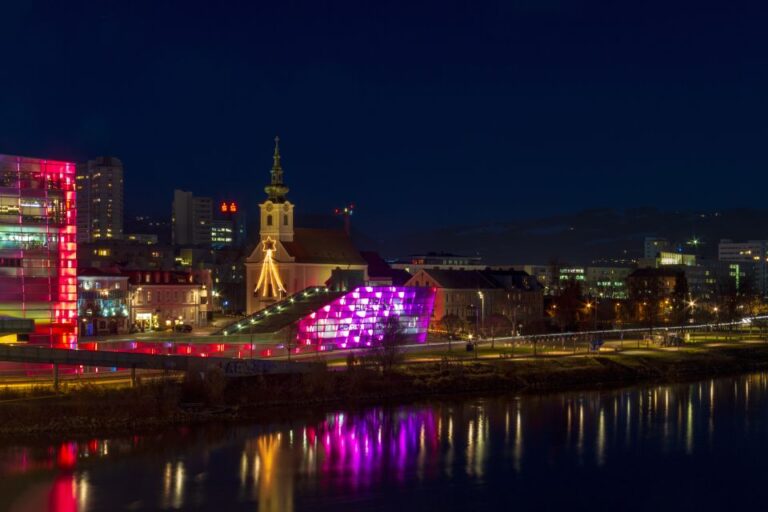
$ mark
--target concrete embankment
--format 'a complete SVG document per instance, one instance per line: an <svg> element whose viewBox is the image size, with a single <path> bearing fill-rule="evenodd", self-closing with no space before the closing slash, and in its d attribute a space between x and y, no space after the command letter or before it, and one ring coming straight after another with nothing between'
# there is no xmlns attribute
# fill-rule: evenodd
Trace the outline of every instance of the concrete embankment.
<svg viewBox="0 0 768 512"><path fill-rule="evenodd" d="M513 393L535 393L675 382L768 370L768 344L740 342L689 346L678 349L629 350L613 353L576 356L463 361L446 358L437 363L410 365L385 373L374 367L356 366L345 372L320 370L302 375L272 375L232 380L215 373L206 376L190 375L182 381L154 382L132 388L115 389L93 386L72 387L57 395L45 390L22 393L6 391L0 399L0 434L7 436L55 436L106 435L149 430L184 424L257 420L289 415L311 408L321 410L464 394Z"/></svg>

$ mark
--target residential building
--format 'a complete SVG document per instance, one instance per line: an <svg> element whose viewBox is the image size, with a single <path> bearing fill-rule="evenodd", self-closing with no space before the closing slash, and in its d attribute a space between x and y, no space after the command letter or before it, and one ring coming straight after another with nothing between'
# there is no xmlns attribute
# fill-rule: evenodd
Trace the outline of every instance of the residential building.
<svg viewBox="0 0 768 512"><path fill-rule="evenodd" d="M35 332L27 336L30 341L35 342L72 344L76 341L77 321L77 264L75 179L77 167L72 163L16 156L0 155L0 317L31 319L35 322Z"/></svg>
<svg viewBox="0 0 768 512"><path fill-rule="evenodd" d="M88 242L122 238L124 229L124 188L123 165L121 161L114 157L99 157L77 165L76 187L78 216L77 231L78 242Z"/></svg>
<svg viewBox="0 0 768 512"><path fill-rule="evenodd" d="M420 269L405 285L435 288L435 302L431 322L432 328L439 328L441 320L448 315L456 316L467 325L468 330L481 329L487 319L495 315L502 315L509 320L510 326L524 324L541 319L543 315L543 288L536 279L521 271Z"/></svg>
<svg viewBox="0 0 768 512"><path fill-rule="evenodd" d="M389 285L402 286L413 276L403 269L395 268L387 263L378 253L371 251L361 251L361 255L365 260L367 264L368 274L368 284L372 286L385 286Z"/></svg>
<svg viewBox="0 0 768 512"><path fill-rule="evenodd" d="M130 290L130 306L131 322L140 330L163 330L182 324L197 327L207 326L211 285L210 271L185 272L181 271L146 271L140 270L126 272L129 278Z"/></svg>
<svg viewBox="0 0 768 512"><path fill-rule="evenodd" d="M197 197L191 192L179 190L174 190L174 195L172 211L172 241L174 245L211 245L211 226L213 218L213 203L211 197Z"/></svg>
<svg viewBox="0 0 768 512"><path fill-rule="evenodd" d="M77 277L78 287L77 301L80 332L81 337L97 335L122 334L129 332L129 300L128 277L117 270L103 270L92 268L80 269Z"/></svg>

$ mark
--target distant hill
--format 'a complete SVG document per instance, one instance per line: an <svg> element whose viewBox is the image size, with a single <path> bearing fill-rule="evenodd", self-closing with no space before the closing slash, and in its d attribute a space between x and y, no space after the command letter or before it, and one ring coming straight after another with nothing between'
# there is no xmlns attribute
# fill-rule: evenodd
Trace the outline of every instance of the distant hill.
<svg viewBox="0 0 768 512"><path fill-rule="evenodd" d="M718 241L723 238L737 240L768 239L768 210L740 209L713 211L661 211L655 208L638 208L621 211L607 209L591 210L536 219L453 227L405 234L377 242L373 248L390 257L433 251L442 251L468 255L480 255L489 263L546 263L555 258L573 263L587 264L597 259L628 258L642 257L644 236L662 236L680 244L695 237L703 243L696 250L701 257L716 258Z"/></svg>

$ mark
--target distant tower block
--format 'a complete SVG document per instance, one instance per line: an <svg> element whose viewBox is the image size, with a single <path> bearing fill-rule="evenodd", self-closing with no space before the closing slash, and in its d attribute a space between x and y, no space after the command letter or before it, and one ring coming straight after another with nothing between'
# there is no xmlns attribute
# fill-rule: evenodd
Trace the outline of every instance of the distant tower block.
<svg viewBox="0 0 768 512"><path fill-rule="evenodd" d="M351 217L354 212L354 205L355 204L351 203L347 206L342 208L336 208L333 213L338 216L343 216L344 220L344 228L347 235L350 236L351 232Z"/></svg>

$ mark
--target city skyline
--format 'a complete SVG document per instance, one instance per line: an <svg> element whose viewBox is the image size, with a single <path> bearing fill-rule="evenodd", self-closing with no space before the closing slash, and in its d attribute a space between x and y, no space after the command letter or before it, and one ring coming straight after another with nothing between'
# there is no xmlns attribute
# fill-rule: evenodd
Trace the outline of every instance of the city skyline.
<svg viewBox="0 0 768 512"><path fill-rule="evenodd" d="M763 142L765 41L760 36L767 12L724 6L712 11L699 4L598 5L557 2L468 7L455 3L419 7L396 4L374 8L352 4L240 5L224 11L193 4L78 5L37 9L31 4L4 7L8 28L1 36L15 79L0 86L8 102L0 104L5 123L0 130L1 152L81 162L104 154L125 162L127 204L131 213L167 216L169 207L142 200L148 185L171 198L174 187L238 200L252 212L269 163L273 135L282 136L286 179L304 213L324 213L351 201L359 205L355 223L371 231L387 231L394 223L419 228L524 218L596 207L658 206L687 208L761 206L765 184ZM751 185L725 195L715 183L734 174ZM462 204L481 197L475 208L441 208L446 204ZM44 76L57 76L55 95Z"/></svg>

